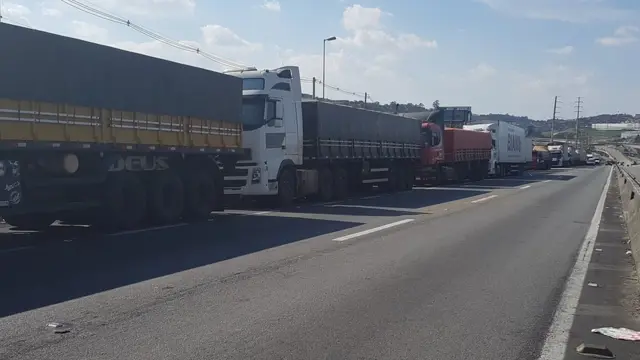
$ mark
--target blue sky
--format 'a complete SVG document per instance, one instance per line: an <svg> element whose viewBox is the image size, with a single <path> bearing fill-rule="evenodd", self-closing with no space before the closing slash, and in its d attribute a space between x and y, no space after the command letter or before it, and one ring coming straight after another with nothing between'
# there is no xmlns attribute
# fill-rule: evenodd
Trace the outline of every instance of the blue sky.
<svg viewBox="0 0 640 360"><path fill-rule="evenodd" d="M636 70L639 51L640 2L629 0L400 0L393 1L287 0L265 2L261 0L91 0L92 4L177 40L187 41L223 58L260 67L273 67L286 64L299 65L304 77L321 77L322 39L331 36L339 37L327 47L327 84L358 93L367 92L373 100L384 102L393 101L431 104L435 100L451 105L471 105L476 113L509 113L541 119L551 116L554 95L561 98L560 116L567 118L574 117L574 102L578 96L584 97L584 113L588 115L619 112L640 113L640 76ZM44 30L123 48L219 71L219 65L203 58L156 42L123 26L81 12L58 0L2 0L3 15L9 20ZM327 89L329 98L359 98L355 96Z"/></svg>

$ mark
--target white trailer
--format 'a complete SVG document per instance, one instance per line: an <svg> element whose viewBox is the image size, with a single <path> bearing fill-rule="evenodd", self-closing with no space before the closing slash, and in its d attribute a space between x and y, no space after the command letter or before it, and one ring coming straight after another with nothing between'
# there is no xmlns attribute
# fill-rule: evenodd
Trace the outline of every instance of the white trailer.
<svg viewBox="0 0 640 360"><path fill-rule="evenodd" d="M533 162L534 161L533 156L533 147L534 147L533 143L533 139L529 137L525 137L524 140L525 157L525 161L527 164L528 169Z"/></svg>
<svg viewBox="0 0 640 360"><path fill-rule="evenodd" d="M469 125L465 125L464 129L486 132L490 133L492 137L492 157L489 166L489 174L497 176L505 176L511 173L520 174L525 170L527 161L531 161L532 147L531 139L527 140L524 129L507 123L500 122L496 123Z"/></svg>

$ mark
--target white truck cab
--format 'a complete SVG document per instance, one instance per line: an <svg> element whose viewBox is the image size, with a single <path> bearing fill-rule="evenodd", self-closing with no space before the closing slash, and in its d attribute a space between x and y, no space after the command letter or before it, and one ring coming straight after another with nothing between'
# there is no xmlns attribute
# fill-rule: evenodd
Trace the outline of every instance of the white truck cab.
<svg viewBox="0 0 640 360"><path fill-rule="evenodd" d="M552 166L563 167L567 166L569 158L564 144L555 144L551 145L548 145L548 150L551 156L552 160Z"/></svg>
<svg viewBox="0 0 640 360"><path fill-rule="evenodd" d="M279 192L277 180L279 169L285 164L302 165L303 140L302 135L302 111L301 107L302 93L299 68L295 66L285 66L271 70L259 70L255 68L225 71L226 73L243 79L243 147L251 149L251 160L239 161L233 173L225 173L225 195L238 194L246 196L275 195Z"/></svg>

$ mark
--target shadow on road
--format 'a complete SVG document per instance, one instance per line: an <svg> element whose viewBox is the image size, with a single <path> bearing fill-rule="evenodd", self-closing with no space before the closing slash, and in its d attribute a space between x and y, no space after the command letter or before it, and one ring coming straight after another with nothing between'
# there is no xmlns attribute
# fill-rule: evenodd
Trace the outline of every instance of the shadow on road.
<svg viewBox="0 0 640 360"><path fill-rule="evenodd" d="M485 194L490 192L486 190L464 189L458 189L452 188L448 189L432 188L416 188L411 191L389 194L373 195L368 197L351 199L335 204L319 205L301 208L292 210L291 212L318 214L362 216L396 216L416 214L423 214L423 212L414 211L421 208L454 201Z"/></svg>
<svg viewBox="0 0 640 360"><path fill-rule="evenodd" d="M214 263L240 256L361 225L362 223L283 217L219 215L207 223L110 237L90 237L70 242L55 241L28 251L0 254L0 292L8 296L0 296L0 317L6 316L147 280Z"/></svg>

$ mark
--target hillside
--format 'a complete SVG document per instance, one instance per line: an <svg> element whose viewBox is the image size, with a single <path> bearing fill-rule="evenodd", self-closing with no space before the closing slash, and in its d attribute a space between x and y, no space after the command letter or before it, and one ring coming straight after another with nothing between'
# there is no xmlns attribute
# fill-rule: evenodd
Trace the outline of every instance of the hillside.
<svg viewBox="0 0 640 360"><path fill-rule="evenodd" d="M542 135L551 132L551 119L545 120L534 120L524 116L516 116L508 114L475 114L474 112L472 123L494 122L498 121L511 123L518 126L526 128L533 125L534 131L537 135ZM640 119L635 119L634 116L627 114L602 114L599 115L581 118L579 124L581 128L589 129L591 124L598 123L608 123L640 122ZM562 120L556 119L554 126L554 132L567 132L570 139L575 131L575 120ZM421 103L419 104L408 103L404 104L398 104L397 112L401 113L408 112L416 112L428 110L428 107ZM366 108L369 109L384 112L395 112L395 103L382 104L378 102L366 103ZM364 101L336 100L331 102L357 107L365 107Z"/></svg>

